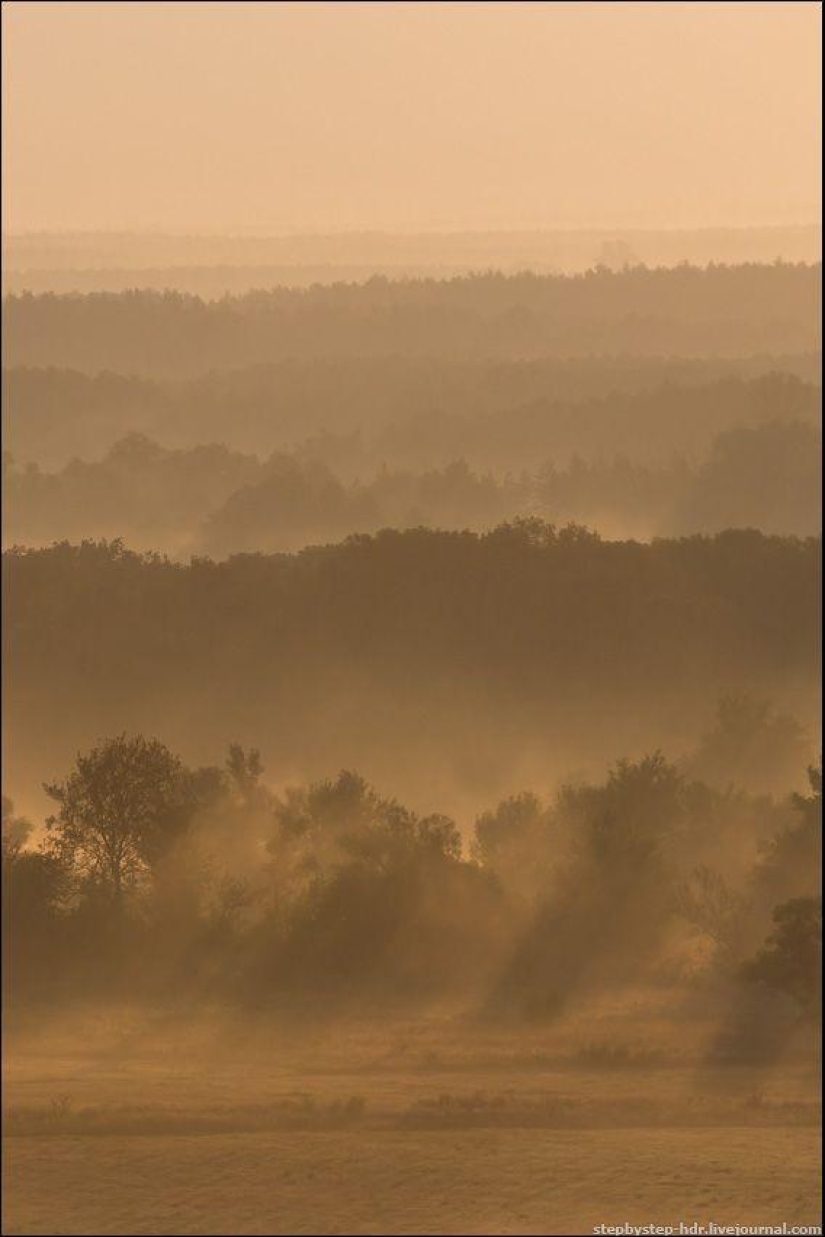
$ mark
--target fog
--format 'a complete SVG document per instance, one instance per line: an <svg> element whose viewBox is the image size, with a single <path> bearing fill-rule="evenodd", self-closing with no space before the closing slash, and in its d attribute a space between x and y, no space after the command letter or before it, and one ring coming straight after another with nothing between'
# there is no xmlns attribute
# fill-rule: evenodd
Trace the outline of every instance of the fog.
<svg viewBox="0 0 825 1237"><path fill-rule="evenodd" d="M820 1217L821 863L821 6L805 3L10 3L3 4L2 984L4 1024L4 1230L11 1234L584 1233L606 1224L818 1225Z"/></svg>

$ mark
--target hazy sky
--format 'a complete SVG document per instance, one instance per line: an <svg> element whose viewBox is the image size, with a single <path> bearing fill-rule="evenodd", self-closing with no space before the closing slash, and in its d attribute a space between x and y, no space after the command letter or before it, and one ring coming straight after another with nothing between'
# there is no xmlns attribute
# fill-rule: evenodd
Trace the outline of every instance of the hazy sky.
<svg viewBox="0 0 825 1237"><path fill-rule="evenodd" d="M820 5L813 3L277 3L49 3L8 0L3 4L4 230L160 228L179 230L671 226L808 222L818 218L820 191Z"/></svg>

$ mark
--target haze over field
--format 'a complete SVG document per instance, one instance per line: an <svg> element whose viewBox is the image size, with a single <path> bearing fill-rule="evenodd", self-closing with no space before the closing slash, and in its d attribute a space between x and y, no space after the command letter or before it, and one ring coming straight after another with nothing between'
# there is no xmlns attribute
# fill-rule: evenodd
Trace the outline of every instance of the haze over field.
<svg viewBox="0 0 825 1237"><path fill-rule="evenodd" d="M818 1225L821 1001L821 445L820 6L807 3L30 3L3 4L3 734L4 1231L13 1234L572 1233L623 1222Z"/></svg>

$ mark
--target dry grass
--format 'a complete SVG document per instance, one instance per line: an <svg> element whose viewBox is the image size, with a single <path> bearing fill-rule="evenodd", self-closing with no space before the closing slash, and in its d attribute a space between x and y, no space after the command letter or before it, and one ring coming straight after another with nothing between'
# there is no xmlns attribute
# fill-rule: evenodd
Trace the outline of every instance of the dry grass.
<svg viewBox="0 0 825 1237"><path fill-rule="evenodd" d="M595 1223L698 1221L815 1224L819 1222L818 1073L810 1057L792 1055L763 1068L706 1066L706 1028L684 1024L677 1030L630 1006L621 1015L590 1010L584 1023L526 1033L473 1029L447 1018L388 1025L338 1025L325 1031L259 1024L177 1023L118 1012L64 1028L60 1039L27 1032L8 1036L5 1097L5 1234L229 1233L587 1233Z"/></svg>
<svg viewBox="0 0 825 1237"><path fill-rule="evenodd" d="M818 1136L814 1130L775 1130L767 1140L760 1129L628 1131L470 1130L458 1132L314 1132L189 1136L9 1139L5 1150L5 1234L188 1234L417 1233L525 1234L586 1233L599 1222L667 1222L681 1218L746 1223L816 1223L818 1215Z"/></svg>

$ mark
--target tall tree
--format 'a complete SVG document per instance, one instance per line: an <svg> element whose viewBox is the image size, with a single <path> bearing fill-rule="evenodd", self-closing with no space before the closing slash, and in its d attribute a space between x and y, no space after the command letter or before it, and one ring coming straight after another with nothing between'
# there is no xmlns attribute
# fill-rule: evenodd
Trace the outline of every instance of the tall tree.
<svg viewBox="0 0 825 1237"><path fill-rule="evenodd" d="M178 758L158 740L119 735L78 756L73 770L63 782L44 785L45 790L59 806L58 812L47 819L52 850L93 881L103 886L116 904L120 905L126 892L138 884L188 824L196 802L193 779Z"/></svg>

